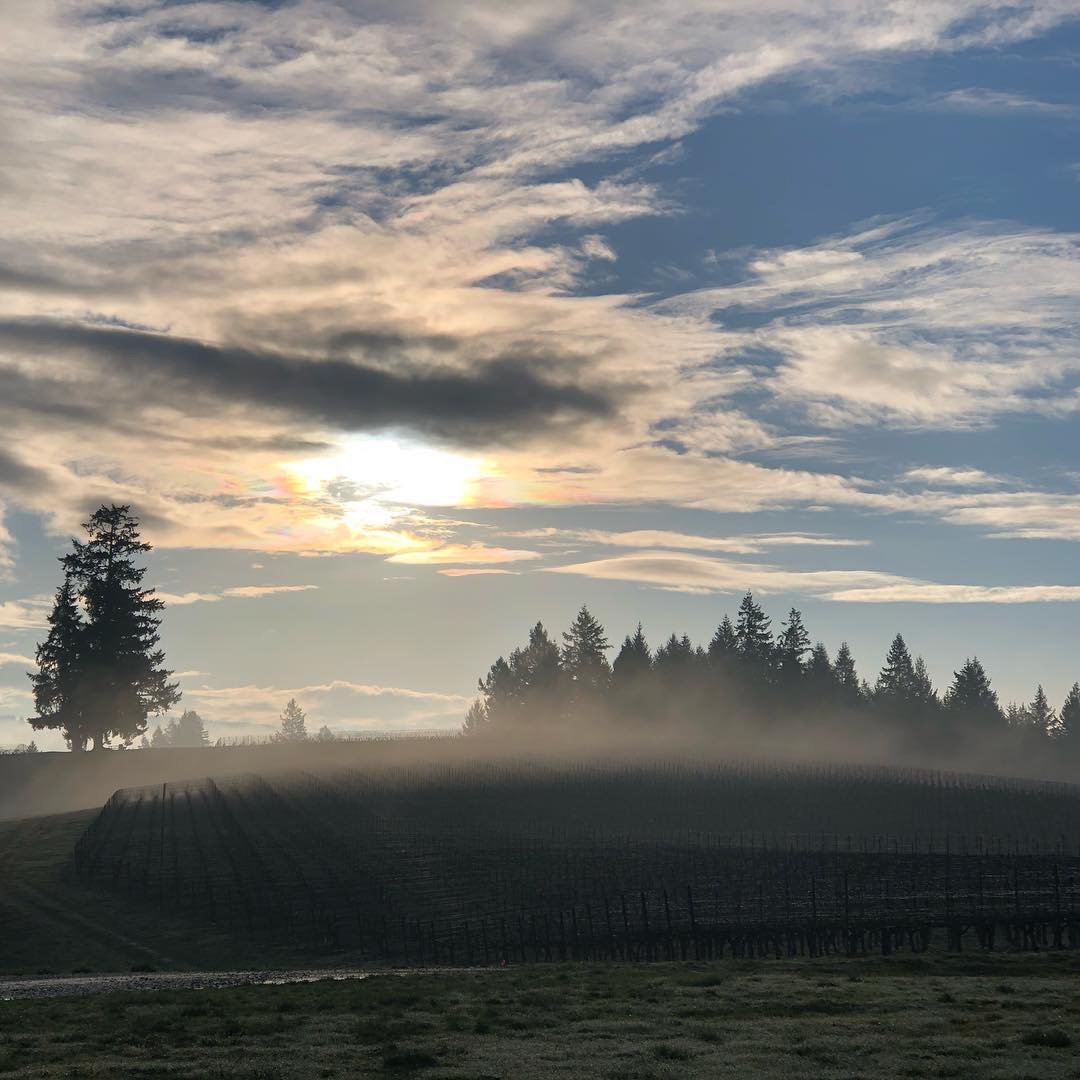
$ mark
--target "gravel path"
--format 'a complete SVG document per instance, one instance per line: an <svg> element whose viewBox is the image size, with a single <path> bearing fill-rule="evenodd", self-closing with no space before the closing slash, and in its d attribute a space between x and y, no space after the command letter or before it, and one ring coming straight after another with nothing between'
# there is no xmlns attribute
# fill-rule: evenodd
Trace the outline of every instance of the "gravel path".
<svg viewBox="0 0 1080 1080"><path fill-rule="evenodd" d="M0 979L0 1001L28 998L92 995L131 991L148 991L174 989L205 990L247 985L282 985L292 983L308 983L329 980L357 980L380 974L403 975L429 973L428 969L298 969L255 971L130 973L39 977L27 979ZM442 973L451 969L437 969Z"/></svg>

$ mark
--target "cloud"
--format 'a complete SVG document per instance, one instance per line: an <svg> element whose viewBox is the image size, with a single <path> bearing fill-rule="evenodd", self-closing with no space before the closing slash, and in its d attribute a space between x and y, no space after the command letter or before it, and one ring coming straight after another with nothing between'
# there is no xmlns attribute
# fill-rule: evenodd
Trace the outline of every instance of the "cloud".
<svg viewBox="0 0 1080 1080"><path fill-rule="evenodd" d="M665 530L639 530L617 531L589 529L568 529L547 528L528 530L507 534L512 537L541 540L553 543L585 543L606 546L644 548L667 548L724 552L734 554L756 554L770 547L791 546L851 547L867 545L870 541L801 534L777 534L713 537L698 536Z"/></svg>
<svg viewBox="0 0 1080 1080"><path fill-rule="evenodd" d="M214 688L210 687L183 688L185 702L203 713L210 725L258 732L277 727L279 714L290 697L296 699L309 714L309 724L333 721L335 726L352 725L370 728L392 728L403 729L432 726L460 726L461 718L471 699L465 695L339 680L324 683L290 687L250 685ZM358 715L358 706L368 711Z"/></svg>
<svg viewBox="0 0 1080 1080"><path fill-rule="evenodd" d="M558 385L540 377L527 356L512 354L490 360L470 372L433 368L399 372L330 357L302 357L261 349L231 348L173 335L63 321L37 319L0 321L0 346L19 356L43 350L54 356L70 354L82 361L80 380L71 387L72 407L85 392L85 384L101 378L137 388L136 401L143 410L183 400L192 405L263 407L310 422L327 424L350 432L405 427L429 435L468 443L480 437L495 441L563 416L604 416L613 410L613 401L598 391L571 384ZM104 410L112 400L99 393L97 405ZM0 370L0 392L10 373ZM399 350L405 358L409 350L403 341ZM21 385L27 377L20 372L15 377ZM0 479L5 464L0 458Z"/></svg>
<svg viewBox="0 0 1080 1080"><path fill-rule="evenodd" d="M997 487L1005 483L1004 479L974 468L934 467L927 466L909 469L904 474L904 479L925 484L934 487L976 488Z"/></svg>
<svg viewBox="0 0 1080 1080"><path fill-rule="evenodd" d="M34 667L37 661L30 657L25 655L7 652L0 652L0 667L7 665L16 665Z"/></svg>
<svg viewBox="0 0 1080 1080"><path fill-rule="evenodd" d="M1019 603L1080 600L1080 586L1041 585L1031 586L990 586L943 584L921 581L874 570L793 570L772 566L737 562L719 558L658 551L648 551L546 569L550 572L579 575L597 579L631 582L680 592L737 594L749 590L762 593L787 592L840 602L879 603L914 602L934 604L947 603Z"/></svg>
<svg viewBox="0 0 1080 1080"><path fill-rule="evenodd" d="M217 602L223 599L256 599L278 594L311 591L319 588L315 585L259 585L230 587L218 592L191 592L176 594L159 591L156 596L170 606L182 606L202 602Z"/></svg>
<svg viewBox="0 0 1080 1080"><path fill-rule="evenodd" d="M387 562L415 565L435 565L451 563L462 564L477 563L481 564L526 561L540 558L540 553L528 550L500 548L477 543L460 545L456 544L428 550L402 553L388 557Z"/></svg>
<svg viewBox="0 0 1080 1080"><path fill-rule="evenodd" d="M666 308L640 296L600 295L593 275L621 254L604 231L613 224L679 210L670 196L636 171L629 150L661 162L708 117L774 82L819 99L834 87L852 89L893 58L1003 46L1043 33L1074 14L1065 0L948 0L923 6L772 0L768 4L656 3L507 5L453 0L424 8L381 4L88 3L25 5L7 19L0 47L1 146L0 317L0 422L19 455L0 464L0 483L19 507L43 514L54 531L68 532L96 499L134 503L155 543L173 546L388 553L446 542L415 521L374 525L334 493L290 490L286 466L301 455L338 453L342 432L400 427L420 438L499 451L465 504L655 501L738 510L807 499L830 505L858 485L839 478L716 460L778 446L786 433L734 406L731 396L758 383L759 373L736 358L747 339L714 322L706 310ZM968 381L914 332L864 330L866 340L814 342L797 324L787 345L773 332L789 361L772 389L827 423L894 415L880 369L923 387L894 397L903 423L972 422L993 409L1027 406L1034 384L1060 391L1061 376L1046 370L1046 343L1011 388L1005 367ZM776 297L820 255L752 271ZM596 476L558 477L533 472L563 464L569 444ZM856 376L838 398L827 358L846 349ZM1035 253L1000 270L1033 293Z"/></svg>
<svg viewBox="0 0 1080 1080"><path fill-rule="evenodd" d="M1030 114L1061 117L1077 116L1078 110L1074 104L1053 102L1043 100L1018 93L981 87L968 87L933 96L927 103L928 108L940 111L958 111L977 114L998 115Z"/></svg>
<svg viewBox="0 0 1080 1080"><path fill-rule="evenodd" d="M667 311L704 314L731 322L723 351L736 355L751 349L773 355L777 361L761 372L762 384L779 402L800 405L813 422L830 427L885 423L890 426L964 429L987 425L1006 413L1069 416L1080 408L1080 235L988 223L948 229L912 220L877 224L853 235L830 239L808 248L760 252L748 261L748 278L736 285L684 295L665 302ZM735 328L749 314L756 326Z"/></svg>
<svg viewBox="0 0 1080 1080"><path fill-rule="evenodd" d="M52 604L52 598L45 596L36 596L21 600L0 601L0 628L17 630L30 629L40 629L47 626L47 616Z"/></svg>
<svg viewBox="0 0 1080 1080"><path fill-rule="evenodd" d="M518 572L495 568L448 568L437 571L440 575L451 577L488 576L517 576Z"/></svg>
<svg viewBox="0 0 1080 1080"><path fill-rule="evenodd" d="M1047 585L1027 586L989 586L945 584L926 582L908 582L899 584L850 589L840 589L826 595L828 599L846 602L871 603L895 603L966 604L979 603L1012 604L1080 601L1080 586Z"/></svg>

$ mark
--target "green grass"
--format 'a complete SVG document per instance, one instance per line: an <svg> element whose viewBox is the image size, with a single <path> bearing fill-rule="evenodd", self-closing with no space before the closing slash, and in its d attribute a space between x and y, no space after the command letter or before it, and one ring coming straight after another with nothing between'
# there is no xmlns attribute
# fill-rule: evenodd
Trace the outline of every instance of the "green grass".
<svg viewBox="0 0 1080 1080"><path fill-rule="evenodd" d="M669 1077L875 1077L1053 1078L1078 1076L1076 1047L1080 1024L1080 956L1054 955L885 959L635 966L596 965L528 967L461 973L373 976L365 981L23 1001L0 1004L0 1075L32 1077L414 1077L460 1079L547 1077L659 1080Z"/></svg>

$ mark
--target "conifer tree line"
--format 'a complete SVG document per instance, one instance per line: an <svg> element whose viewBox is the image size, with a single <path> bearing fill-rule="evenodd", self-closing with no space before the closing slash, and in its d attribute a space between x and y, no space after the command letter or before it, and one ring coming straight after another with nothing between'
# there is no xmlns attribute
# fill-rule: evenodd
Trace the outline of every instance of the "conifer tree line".
<svg viewBox="0 0 1080 1080"><path fill-rule="evenodd" d="M1040 684L1030 703L1001 706L986 669L976 656L965 659L943 694L934 687L922 657L912 655L902 635L896 635L873 682L861 679L847 641L832 656L822 642L813 643L799 610L792 608L777 629L750 591L742 599L734 622L725 614L706 647L674 633L653 650L640 625L614 650L603 627L584 605L558 644L539 621L529 630L528 643L497 659L479 683L479 695L465 715L465 734L501 733L530 735L568 725L578 731L591 724L623 731L678 729L722 736L730 728L777 739L793 729L812 733L815 720L856 737L885 732L898 745L918 752L963 754L965 747L1003 737L1023 747L1080 748L1080 684L1074 684L1060 709L1053 708Z"/></svg>

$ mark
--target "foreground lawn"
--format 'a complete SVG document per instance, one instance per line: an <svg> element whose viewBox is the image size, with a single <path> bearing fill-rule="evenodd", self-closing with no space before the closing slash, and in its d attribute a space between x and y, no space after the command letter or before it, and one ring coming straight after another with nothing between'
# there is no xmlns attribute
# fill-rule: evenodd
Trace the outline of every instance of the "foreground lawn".
<svg viewBox="0 0 1080 1080"><path fill-rule="evenodd" d="M178 991L0 1003L0 1075L33 1077L350 1077L411 1075L454 1078L600 1077L621 1080L673 1077L996 1077L1080 1077L1080 957L1070 955L978 957L894 957L890 959L638 966L550 966L464 973L373 977L363 981L205 991Z"/></svg>

